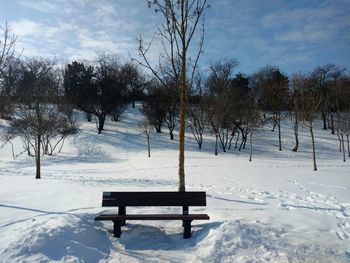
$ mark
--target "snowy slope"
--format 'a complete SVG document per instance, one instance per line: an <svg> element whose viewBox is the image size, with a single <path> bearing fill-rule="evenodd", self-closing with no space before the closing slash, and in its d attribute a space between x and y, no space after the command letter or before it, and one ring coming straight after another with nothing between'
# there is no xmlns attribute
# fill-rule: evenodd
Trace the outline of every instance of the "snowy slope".
<svg viewBox="0 0 350 263"><path fill-rule="evenodd" d="M100 136L96 133L95 124L82 121L80 134L68 140L61 153L50 157L43 157L42 180L35 180L34 160L25 155L20 141L14 141L16 158L12 158L10 145L0 141L0 262L350 262L350 163L343 163L336 136L320 129L316 129L316 142L319 172L312 172L310 140L307 128L301 128L300 152L295 153L289 150L293 147L292 123L286 119L283 129L283 152L278 151L277 132L272 132L270 127L263 128L255 136L253 163L248 161L248 148L241 152L233 150L214 156L214 140L208 134L204 141L203 150L199 151L190 133L187 134L186 168L186 190L203 190L207 192L207 208L193 208L192 211L209 213L211 221L193 221L194 236L188 240L183 240L181 222L173 221L130 221L124 229L120 239L112 238L112 222L94 222L93 217L106 209L101 207L101 191L177 190L177 141L170 141L165 129L163 134L151 136L151 158L147 158L146 140L137 127L141 117L137 109L128 109L120 123L107 122L106 130ZM130 212L171 212L181 208L143 208L129 208ZM2 121L0 129L6 128Z"/></svg>

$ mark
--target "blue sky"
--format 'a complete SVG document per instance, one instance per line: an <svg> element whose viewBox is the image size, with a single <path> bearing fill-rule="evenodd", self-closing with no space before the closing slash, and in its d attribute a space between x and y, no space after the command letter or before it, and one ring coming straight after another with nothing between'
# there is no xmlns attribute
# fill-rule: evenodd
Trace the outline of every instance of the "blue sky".
<svg viewBox="0 0 350 263"><path fill-rule="evenodd" d="M288 74L298 71L306 71L330 62L349 67L350 63L350 0L236 0L209 0L211 8L206 11L205 19L206 31L204 53L201 59L203 65L222 58L236 58L240 64L237 70L248 74L266 65L277 65ZM18 36L17 48L24 49L23 55L28 57L39 56L55 56L64 60L81 59L93 59L100 50L116 54L122 58L128 58L129 54L133 56L137 55L137 37L143 35L147 41L161 22L152 9L147 9L147 0L0 0L0 26L6 22ZM150 53L156 61L158 47L156 43Z"/></svg>

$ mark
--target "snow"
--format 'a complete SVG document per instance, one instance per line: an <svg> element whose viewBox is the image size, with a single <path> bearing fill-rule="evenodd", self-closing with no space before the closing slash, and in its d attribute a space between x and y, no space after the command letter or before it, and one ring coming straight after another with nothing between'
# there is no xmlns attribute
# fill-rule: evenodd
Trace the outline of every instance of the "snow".
<svg viewBox="0 0 350 263"><path fill-rule="evenodd" d="M146 139L138 128L138 121L142 119L138 110L129 108L120 123L107 122L106 130L98 136L94 123L86 123L81 116L81 131L79 135L68 139L60 154L42 158L42 180L35 180L35 167L33 158L27 156L20 141L14 140L16 158L11 157L11 144L0 141L0 262L213 262L350 262L350 164L342 161L342 155L339 151L337 137L318 128L315 132L319 172L312 171L310 138L307 128L300 128L300 152L292 152L293 142L292 123L286 119L282 128L283 151L279 153L277 132L273 132L266 126L254 135L253 162L248 161L249 149L239 152L233 149L214 157L214 138L206 135L201 152L189 132L187 133L186 158L186 190L207 191L207 207L193 207L191 211L209 214L211 221L193 221L193 238L183 240L181 221L129 221L119 240L112 236L112 222L94 222L94 218L98 213L111 210L101 207L102 191L154 191L177 190L178 141L170 141L166 130L161 134L153 134L151 138L151 158L147 157ZM180 212L180 207L136 207L127 210L134 213ZM0 129L4 130L7 124L0 122Z"/></svg>

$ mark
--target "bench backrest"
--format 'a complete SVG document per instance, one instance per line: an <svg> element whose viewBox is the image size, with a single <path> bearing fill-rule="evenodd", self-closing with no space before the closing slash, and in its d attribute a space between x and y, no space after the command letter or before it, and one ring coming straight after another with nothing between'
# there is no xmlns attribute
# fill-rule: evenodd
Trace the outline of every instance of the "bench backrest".
<svg viewBox="0 0 350 263"><path fill-rule="evenodd" d="M102 206L206 206L206 192L103 192Z"/></svg>

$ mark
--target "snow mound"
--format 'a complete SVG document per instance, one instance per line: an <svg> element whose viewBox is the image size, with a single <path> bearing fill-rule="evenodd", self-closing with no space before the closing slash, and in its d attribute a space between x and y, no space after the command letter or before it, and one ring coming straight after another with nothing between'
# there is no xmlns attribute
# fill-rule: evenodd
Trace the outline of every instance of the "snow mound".
<svg viewBox="0 0 350 263"><path fill-rule="evenodd" d="M199 244L200 249L197 254L200 255L195 262L224 262L247 263L276 262L280 263L289 262L325 262L347 262L349 259L347 253L344 254L334 250L330 247L326 248L322 246L312 244L304 245L306 244L298 245L288 243L286 237L288 233L286 229L272 228L258 222L250 223L239 220L234 221L228 221L224 223L217 229L211 230L206 240Z"/></svg>
<svg viewBox="0 0 350 263"><path fill-rule="evenodd" d="M2 258L0 262L25 262L29 262L97 262L108 257L111 249L111 243L105 231L99 229L93 222L93 214L87 214L79 215L71 214L66 214L47 217L35 218L11 226L7 231L6 239L9 239L7 248L1 251Z"/></svg>

